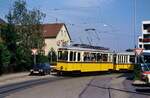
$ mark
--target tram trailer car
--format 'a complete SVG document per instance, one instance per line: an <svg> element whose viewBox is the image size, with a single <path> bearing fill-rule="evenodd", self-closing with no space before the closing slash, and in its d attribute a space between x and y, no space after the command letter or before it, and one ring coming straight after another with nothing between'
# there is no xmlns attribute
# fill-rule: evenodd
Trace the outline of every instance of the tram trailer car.
<svg viewBox="0 0 150 98"><path fill-rule="evenodd" d="M132 53L114 53L110 51L106 50L101 50L85 48L70 47L68 48L63 47L58 49L58 59L56 67L56 69L58 73L63 72L96 72L100 71L121 70L133 70L134 62L133 64L130 60L132 59L130 58L134 56L134 54Z"/></svg>
<svg viewBox="0 0 150 98"><path fill-rule="evenodd" d="M123 70L132 71L134 69L135 61L135 53L133 52L122 52L114 54L114 65L113 63L114 67L114 70L117 71Z"/></svg>

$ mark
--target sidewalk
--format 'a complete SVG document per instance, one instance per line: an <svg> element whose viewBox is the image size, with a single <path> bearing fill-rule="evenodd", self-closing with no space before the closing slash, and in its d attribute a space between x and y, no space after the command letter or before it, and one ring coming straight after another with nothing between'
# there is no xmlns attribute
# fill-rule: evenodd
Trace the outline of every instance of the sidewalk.
<svg viewBox="0 0 150 98"><path fill-rule="evenodd" d="M29 75L29 72L22 72L18 73L15 73L7 74L0 76L0 82L4 82L8 80L13 80L18 78L22 78Z"/></svg>
<svg viewBox="0 0 150 98"><path fill-rule="evenodd" d="M29 76L29 72L19 72L21 73L16 73L8 74L0 76L0 86L5 86L6 85L18 83L32 80L45 79L46 78L55 77L51 75L39 76Z"/></svg>

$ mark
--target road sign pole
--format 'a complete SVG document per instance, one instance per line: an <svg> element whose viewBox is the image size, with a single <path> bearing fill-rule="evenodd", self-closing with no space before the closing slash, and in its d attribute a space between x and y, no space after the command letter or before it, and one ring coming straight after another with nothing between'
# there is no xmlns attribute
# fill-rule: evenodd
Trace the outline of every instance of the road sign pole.
<svg viewBox="0 0 150 98"><path fill-rule="evenodd" d="M37 49L32 49L32 53L34 57L33 60L35 66L36 64L36 59Z"/></svg>
<svg viewBox="0 0 150 98"><path fill-rule="evenodd" d="M141 48L136 48L135 50L134 48L135 56L135 63L140 63L140 56L143 51L143 49Z"/></svg>
<svg viewBox="0 0 150 98"><path fill-rule="evenodd" d="M36 54L34 54L34 65L36 65Z"/></svg>

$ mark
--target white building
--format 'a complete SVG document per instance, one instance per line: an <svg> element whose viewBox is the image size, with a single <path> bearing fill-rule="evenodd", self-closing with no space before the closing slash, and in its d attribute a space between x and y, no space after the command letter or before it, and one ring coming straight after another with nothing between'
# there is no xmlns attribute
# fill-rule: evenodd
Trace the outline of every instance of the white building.
<svg viewBox="0 0 150 98"><path fill-rule="evenodd" d="M43 34L45 42L45 48L44 46L45 54L45 55L49 55L48 54L50 51L52 47L56 52L59 46L63 46L70 45L71 39L71 38L67 29L66 25L62 23L55 23L53 24L43 24L43 31L44 29Z"/></svg>
<svg viewBox="0 0 150 98"><path fill-rule="evenodd" d="M139 36L138 41L138 46L139 48L143 48L144 50L144 52L150 52L150 21L143 21L142 24L142 34L143 35Z"/></svg>

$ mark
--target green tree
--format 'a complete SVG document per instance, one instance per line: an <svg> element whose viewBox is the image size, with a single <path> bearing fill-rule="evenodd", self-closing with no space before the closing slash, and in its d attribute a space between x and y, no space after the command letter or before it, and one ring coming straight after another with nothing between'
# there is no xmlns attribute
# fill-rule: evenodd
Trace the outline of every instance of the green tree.
<svg viewBox="0 0 150 98"><path fill-rule="evenodd" d="M0 43L0 75L5 72L8 72L7 68L8 69L9 68L8 64L10 63L10 59L11 55L6 46L2 43Z"/></svg>
<svg viewBox="0 0 150 98"><path fill-rule="evenodd" d="M44 41L42 33L43 30L41 24L42 24L41 20L45 17L45 14L44 14L37 9L35 9L31 10L31 11L27 9L26 4L26 2L21 0L19 0L15 2L12 10L13 21L16 26L16 30L18 34L20 39L19 40L19 45L21 45L25 48L31 49L34 48L38 48L36 49L41 50L44 45Z"/></svg>
<svg viewBox="0 0 150 98"><path fill-rule="evenodd" d="M55 50L52 48L51 48L48 54L48 58L51 64L56 63L57 59L57 56Z"/></svg>
<svg viewBox="0 0 150 98"><path fill-rule="evenodd" d="M37 9L29 10L27 9L26 2L22 0L19 0L14 2L14 5L11 12L12 20L13 24L15 24L15 30L17 33L18 37L17 42L16 41L18 47L16 52L17 62L17 66L23 66L24 64L25 68L29 68L28 64L29 65L31 65L32 60L31 51L32 48L37 48L38 50L42 50L42 48L44 45L44 41L42 33L42 28L41 23L42 25L42 19L44 18L45 14L44 14ZM25 66L26 64L28 66Z"/></svg>
<svg viewBox="0 0 150 98"><path fill-rule="evenodd" d="M31 67L32 61L31 49L33 48L37 48L40 52L41 51L43 46L44 46L44 40L42 34L42 26L41 26L43 18L45 17L45 14L44 14L37 9L29 10L27 8L26 2L22 0L18 0L16 1L15 1L13 6L6 17L8 24L6 24L2 31L2 37L4 40L7 47L11 54L10 67L11 65L12 70L16 71L20 71L28 69Z"/></svg>

